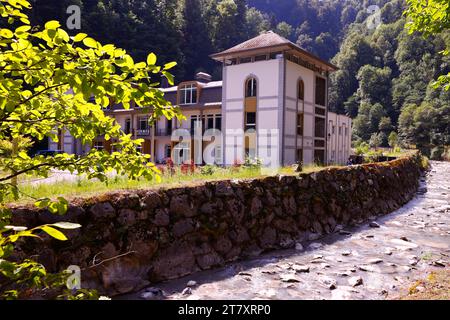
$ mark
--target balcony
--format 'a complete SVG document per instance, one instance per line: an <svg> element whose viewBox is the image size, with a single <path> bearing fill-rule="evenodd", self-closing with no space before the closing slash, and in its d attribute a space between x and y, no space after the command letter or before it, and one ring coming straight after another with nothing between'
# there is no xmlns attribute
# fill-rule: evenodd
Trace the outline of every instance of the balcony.
<svg viewBox="0 0 450 320"><path fill-rule="evenodd" d="M137 129L136 131L136 135L139 136L149 136L150 134L150 129Z"/></svg>

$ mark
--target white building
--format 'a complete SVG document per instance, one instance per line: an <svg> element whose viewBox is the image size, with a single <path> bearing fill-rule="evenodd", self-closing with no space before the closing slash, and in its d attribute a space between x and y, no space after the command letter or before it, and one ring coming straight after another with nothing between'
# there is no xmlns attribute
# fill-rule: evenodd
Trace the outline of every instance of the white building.
<svg viewBox="0 0 450 320"><path fill-rule="evenodd" d="M180 123L175 120L160 119L155 126L148 127L148 115L137 109L125 110L119 106L111 106L108 114L115 118L126 133L131 133L137 138L144 139L141 151L152 155L153 161L160 162L169 157L178 159L181 155L188 163L192 159L198 164L209 162L200 155L206 150L215 163L229 165L238 162L242 163L246 157L257 157L272 165L290 165L301 161L305 164L316 162L335 164L345 164L349 158L351 147L351 118L333 113L327 111L329 74L337 69L335 66L307 52L283 37L269 31L234 47L211 56L215 60L223 64L223 81L211 81L211 76L200 72L193 81L182 82L177 86L161 89L165 94L165 98L174 105L178 105L186 119ZM65 138L57 144L50 141L50 150L58 149L71 153L81 153L89 151L89 146L83 147L67 134L60 133ZM200 133L218 134L208 129L216 129L222 131L222 136L195 142L191 136L196 125L201 127ZM110 151L110 143L99 136L93 147ZM174 129L186 129L177 131L173 135ZM179 136L183 136L181 145Z"/></svg>

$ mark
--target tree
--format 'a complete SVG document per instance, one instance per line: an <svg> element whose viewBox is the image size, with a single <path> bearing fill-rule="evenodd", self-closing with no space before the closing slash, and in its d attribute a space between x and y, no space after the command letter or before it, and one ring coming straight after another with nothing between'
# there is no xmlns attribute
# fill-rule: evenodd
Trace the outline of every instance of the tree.
<svg viewBox="0 0 450 320"><path fill-rule="evenodd" d="M381 146L383 142L383 138L381 134L379 133L373 133L370 138L369 144L370 146L371 147L376 149Z"/></svg>
<svg viewBox="0 0 450 320"><path fill-rule="evenodd" d="M407 23L407 27L410 33L421 32L426 37L438 34L450 28L450 4L448 0L407 0L408 7L405 13L411 20ZM439 77L436 83L436 86L443 85L446 90L450 90L450 73ZM445 56L450 54L449 48L442 52Z"/></svg>
<svg viewBox="0 0 450 320"><path fill-rule="evenodd" d="M195 74L198 70L198 66L197 61L203 61L203 68L209 71L210 60L209 55L212 51L212 44L207 32L206 33L207 27L203 19L201 12L201 5L199 0L185 0L183 11L183 28L182 26L183 40L182 48L185 58L185 76L189 79L193 79Z"/></svg>
<svg viewBox="0 0 450 320"><path fill-rule="evenodd" d="M390 92L391 83L390 78L391 74L391 70L387 67L383 68L378 68L371 65L365 65L359 69L357 76L359 83L358 94L361 99L369 101L372 103L380 103L385 106L386 110L390 109L389 108L390 98L389 92Z"/></svg>
<svg viewBox="0 0 450 320"><path fill-rule="evenodd" d="M393 131L389 134L388 139L388 143L391 148L395 148L398 144L398 136L396 132L394 131Z"/></svg>
<svg viewBox="0 0 450 320"><path fill-rule="evenodd" d="M5 203L9 197L18 197L20 190L11 180L25 174L31 174L44 177L53 169L67 170L73 173L86 174L88 179L96 178L107 182L109 170L113 170L132 179L148 179L157 178L159 172L155 165L149 161L149 156L140 154L136 148L143 140L132 140L131 135L125 134L115 120L105 115L104 109L112 103L121 104L128 109L132 102L137 109L152 106L151 121L162 116L169 118L182 117L178 109L170 106L153 80L153 76L164 76L173 84L173 76L167 71L177 63L169 63L161 67L156 65L157 56L150 52L145 62L136 63L126 51L111 44L103 45L82 32L70 38L57 21L50 21L40 30L32 29L26 12L31 6L27 0L0 0L0 15L10 26L0 30L0 140L15 139L24 136L40 140L49 138L58 141L57 130L68 130L73 137L85 144L92 144L94 139L101 135L111 141L116 151L111 154L93 149L83 156L64 154L31 157L24 151L0 159L0 258L0 275L17 283L22 282L28 285L47 286L49 277L42 266L30 260L19 262L9 260L17 238L25 236L37 236L42 231L59 240L66 240L65 235L55 228L74 228L79 226L65 223L43 226L29 230L25 228L9 226L11 214ZM34 204L55 214L63 214L69 205L64 198L39 200ZM0 286L0 295L17 297L18 291L5 291Z"/></svg>
<svg viewBox="0 0 450 320"><path fill-rule="evenodd" d="M291 36L293 32L293 27L284 21L283 21L279 23L276 28L276 33L277 33L283 37L289 39Z"/></svg>

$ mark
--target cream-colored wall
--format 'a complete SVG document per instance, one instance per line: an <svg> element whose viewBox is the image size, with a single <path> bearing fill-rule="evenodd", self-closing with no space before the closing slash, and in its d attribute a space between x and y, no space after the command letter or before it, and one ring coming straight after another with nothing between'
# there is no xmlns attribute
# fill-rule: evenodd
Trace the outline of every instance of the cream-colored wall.
<svg viewBox="0 0 450 320"><path fill-rule="evenodd" d="M224 67L224 75L226 72L226 79L224 79L224 101L222 101L222 115L226 128L224 155L225 164L230 165L235 161L244 162L244 142L242 133L244 128L244 109L245 83L248 78L253 77L257 78L257 117L256 122L259 135L266 130L279 129L279 97L280 68L282 65L279 59L270 60L227 66ZM257 148L259 158L268 151ZM280 144L279 138L277 143L273 143L273 149L278 148ZM257 140L264 139L264 138L258 136ZM240 134L238 130L242 130Z"/></svg>
<svg viewBox="0 0 450 320"><path fill-rule="evenodd" d="M327 145L328 151L328 162L331 163L342 164L346 164L351 153L351 129L352 122L351 118L343 115L338 115L329 111L328 116L328 132L330 135ZM339 135L339 127L343 128L342 129L342 133ZM332 126L335 125L335 131L333 134ZM347 135L345 129L347 127Z"/></svg>
<svg viewBox="0 0 450 320"><path fill-rule="evenodd" d="M308 164L313 162L314 110L313 104L314 100L315 74L313 71L303 67L290 61L286 61L286 102L285 125L285 164L288 165L296 162L297 149L303 149L303 163ZM297 134L297 112L304 112L304 136L298 136ZM304 83L304 101L298 100L298 85L300 78ZM296 138L290 138L294 135ZM297 139L297 145L295 140Z"/></svg>

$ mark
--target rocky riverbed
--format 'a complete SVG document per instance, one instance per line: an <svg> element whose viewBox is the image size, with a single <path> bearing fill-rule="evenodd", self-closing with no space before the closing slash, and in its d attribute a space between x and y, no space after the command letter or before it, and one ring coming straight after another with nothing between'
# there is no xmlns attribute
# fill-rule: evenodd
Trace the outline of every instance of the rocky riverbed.
<svg viewBox="0 0 450 320"><path fill-rule="evenodd" d="M397 295L416 279L423 277L426 272L450 267L450 163L432 162L432 169L421 181L421 185L417 195L411 202L393 213L353 228L340 229L334 233L317 239L311 238L309 242L298 243L295 249L270 252L253 259L231 263L219 269L204 271L182 278L158 284L133 294L117 297L121 299L362 299L385 299Z"/></svg>

